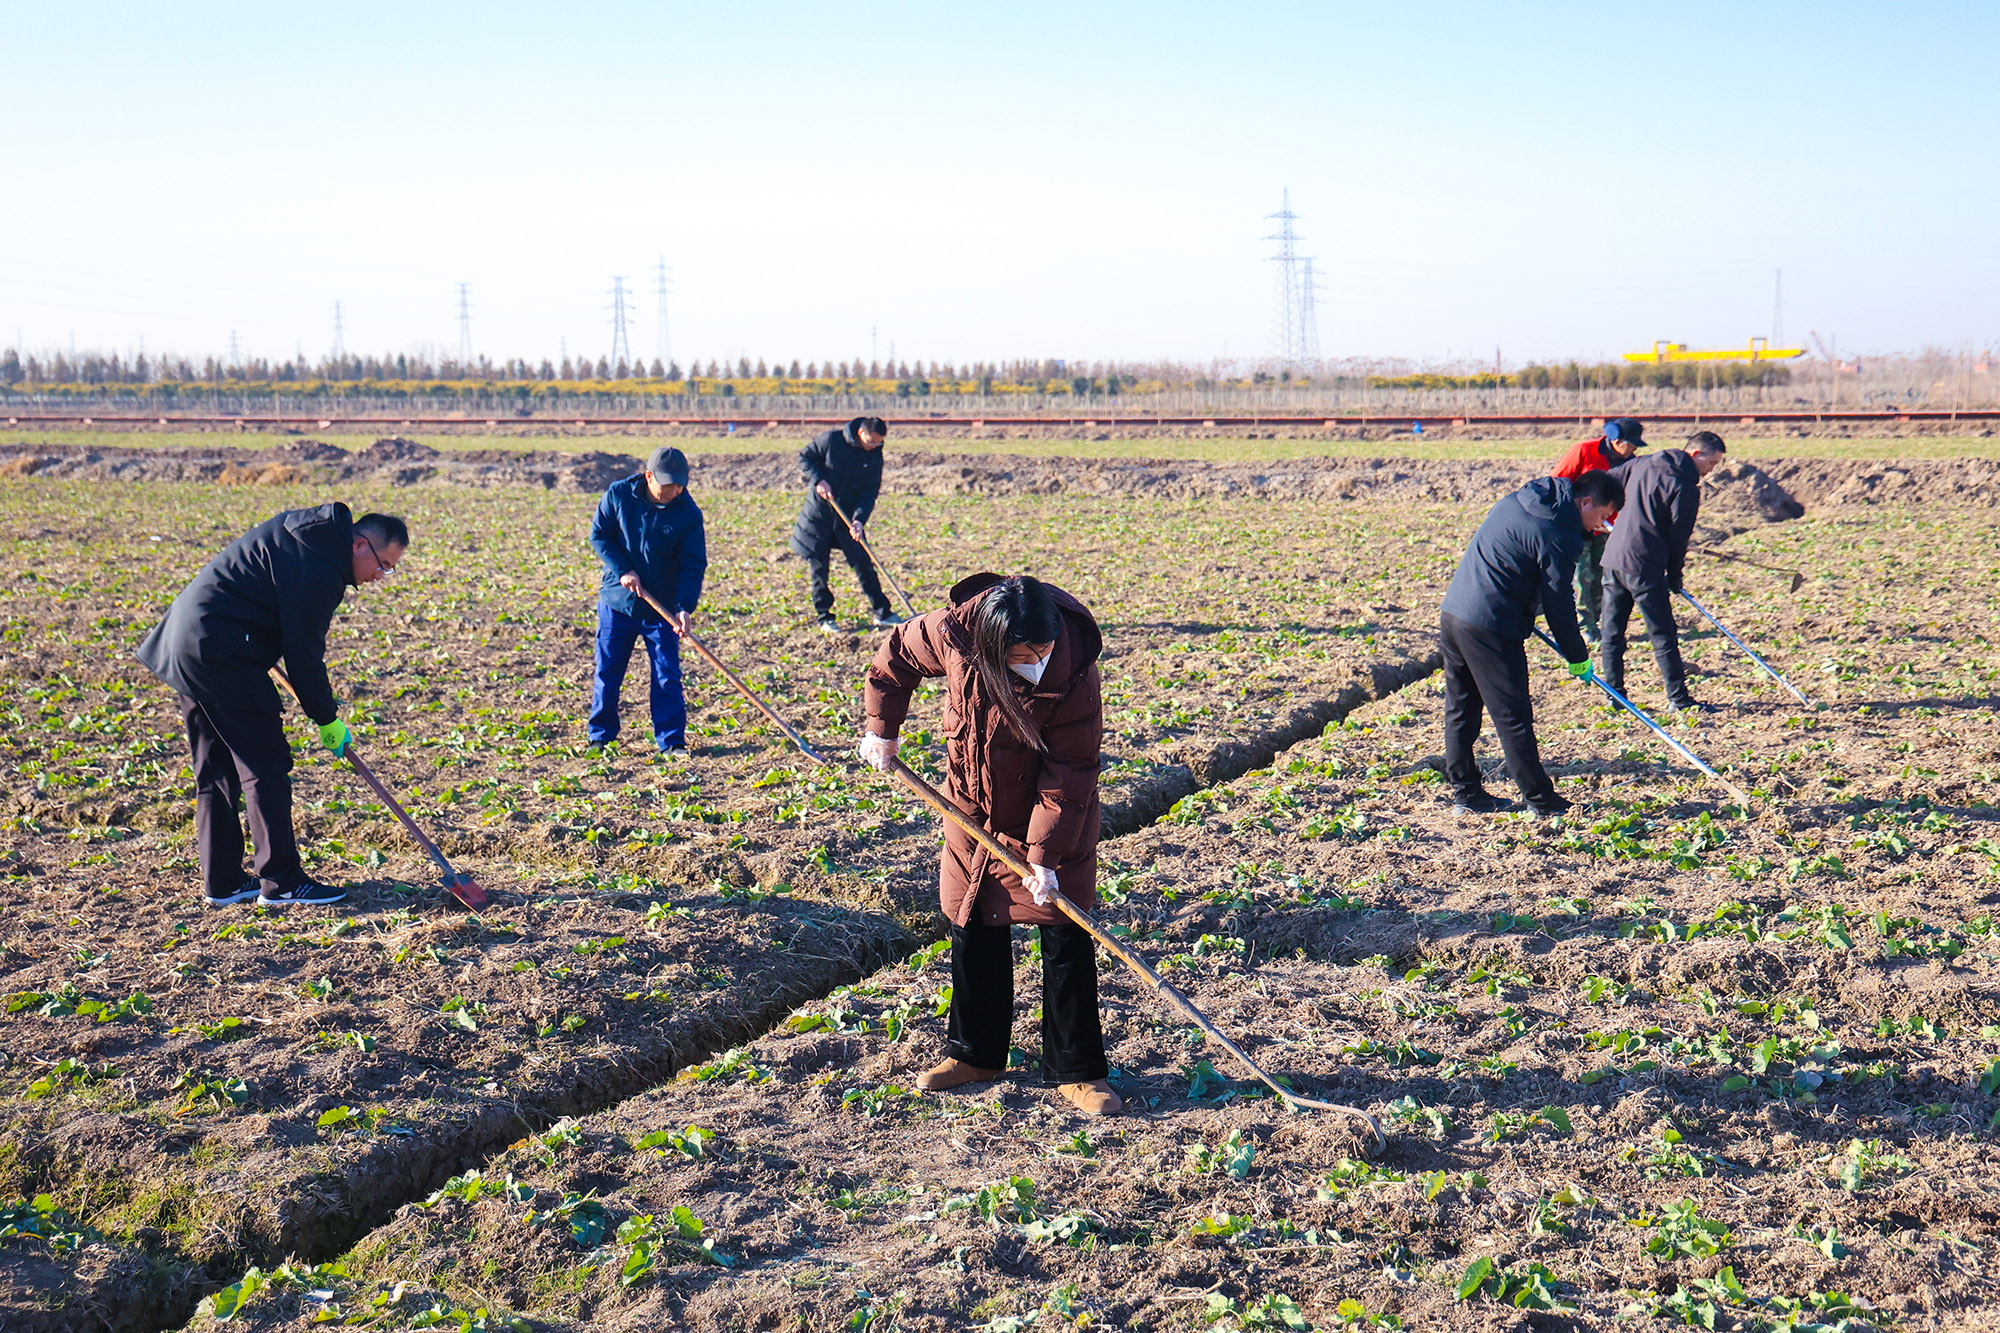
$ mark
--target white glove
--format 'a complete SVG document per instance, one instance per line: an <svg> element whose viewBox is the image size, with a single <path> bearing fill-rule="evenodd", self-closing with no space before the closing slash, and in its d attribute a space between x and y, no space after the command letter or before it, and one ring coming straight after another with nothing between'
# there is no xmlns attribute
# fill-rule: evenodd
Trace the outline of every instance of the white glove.
<svg viewBox="0 0 2000 1333"><path fill-rule="evenodd" d="M865 764L884 772L889 771L890 764L898 752L898 740L894 737L880 737L868 732L861 736L857 749L858 756Z"/></svg>
<svg viewBox="0 0 2000 1333"><path fill-rule="evenodd" d="M1057 871L1049 867L1031 863L1029 867L1031 874L1024 882L1034 903L1038 906L1049 906L1059 891Z"/></svg>

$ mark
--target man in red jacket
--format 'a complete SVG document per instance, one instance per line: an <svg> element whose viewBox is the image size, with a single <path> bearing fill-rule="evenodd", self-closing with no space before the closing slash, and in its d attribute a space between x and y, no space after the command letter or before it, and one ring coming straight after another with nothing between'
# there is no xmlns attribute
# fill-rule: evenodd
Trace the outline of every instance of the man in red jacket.
<svg viewBox="0 0 2000 1333"><path fill-rule="evenodd" d="M1551 476L1572 481L1589 470L1608 470L1633 458L1643 443L1643 423L1630 417L1605 421L1600 437L1582 440L1571 446L1551 471ZM1584 636L1594 645L1598 640L1602 600L1602 559L1608 534L1588 535L1575 568Z"/></svg>

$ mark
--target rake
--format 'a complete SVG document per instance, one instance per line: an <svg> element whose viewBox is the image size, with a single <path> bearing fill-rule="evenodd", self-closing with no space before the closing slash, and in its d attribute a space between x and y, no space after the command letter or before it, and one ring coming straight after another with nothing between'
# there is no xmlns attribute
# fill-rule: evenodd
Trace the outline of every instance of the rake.
<svg viewBox="0 0 2000 1333"><path fill-rule="evenodd" d="M371 771L356 751L351 739L343 757L401 823L413 839L442 872L444 890L466 908L476 910L488 904L488 894L469 873L457 871L433 841L423 832L389 790ZM299 701L296 691L282 669L273 667L272 674L295 700Z"/></svg>

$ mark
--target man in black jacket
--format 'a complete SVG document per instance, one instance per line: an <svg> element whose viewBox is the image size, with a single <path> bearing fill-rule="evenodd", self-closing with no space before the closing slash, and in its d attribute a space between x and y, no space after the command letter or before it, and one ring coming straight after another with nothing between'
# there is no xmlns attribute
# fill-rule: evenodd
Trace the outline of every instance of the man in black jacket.
<svg viewBox="0 0 2000 1333"><path fill-rule="evenodd" d="M326 632L347 588L374 582L393 572L410 542L402 520L377 513L353 519L347 505L336 503L280 513L224 548L176 598L165 616L136 650L143 665L178 692L191 748L196 797L196 837L209 907L222 907L256 898L265 906L339 901L345 891L321 885L305 875L295 839L291 811L291 748L284 733L280 699L268 672L281 661L305 712L319 725L321 742L336 755L344 755L352 736L340 719L324 661ZM237 806L244 797L255 851L255 876L246 876Z"/></svg>
<svg viewBox="0 0 2000 1333"><path fill-rule="evenodd" d="M1629 461L1610 470L1626 488L1628 503L1606 546L1603 562L1606 583L1600 623L1600 673L1605 683L1623 692L1623 668L1629 618L1635 604L1643 616L1670 705L1678 711L1699 711L1701 706L1688 692L1671 597L1680 591L1687 549L1699 514L1701 480L1725 459L1725 442L1711 431L1693 435L1687 448Z"/></svg>
<svg viewBox="0 0 2000 1333"><path fill-rule="evenodd" d="M1538 818L1553 817L1568 808L1540 761L1534 728L1524 643L1539 612L1576 677L1590 678L1589 654L1578 629L1572 583L1577 557L1587 535L1602 530L1624 503L1623 487L1611 473L1591 470L1573 480L1541 477L1498 501L1475 534L1448 587L1439 618L1445 690L1445 774L1453 790L1455 811L1466 816L1510 809L1511 804L1486 792L1473 754L1484 711L1491 714L1512 777L1524 801Z"/></svg>
<svg viewBox="0 0 2000 1333"><path fill-rule="evenodd" d="M841 430L822 433L800 451L799 458L808 490L790 540L791 548L807 563L811 584L811 598L818 626L823 632L836 633L841 627L832 614L834 599L829 583L830 556L836 547L842 552L870 603L875 627L887 627L902 623L885 594L873 563L861 543L880 490L883 445L889 428L877 416L851 419ZM843 523L833 507L837 504L852 523Z"/></svg>

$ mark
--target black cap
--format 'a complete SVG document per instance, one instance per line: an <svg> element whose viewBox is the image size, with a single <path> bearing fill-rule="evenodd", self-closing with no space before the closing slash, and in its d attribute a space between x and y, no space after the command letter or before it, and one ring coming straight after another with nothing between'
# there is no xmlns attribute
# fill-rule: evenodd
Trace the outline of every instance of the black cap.
<svg viewBox="0 0 2000 1333"><path fill-rule="evenodd" d="M645 470L661 482L685 486L689 479L689 463L684 453L679 449L668 446L661 446L652 451L647 460Z"/></svg>
<svg viewBox="0 0 2000 1333"><path fill-rule="evenodd" d="M1635 448L1644 444L1643 435L1643 424L1639 419L1629 418L1619 418L1606 424L1616 429L1606 429L1606 437L1630 442Z"/></svg>

